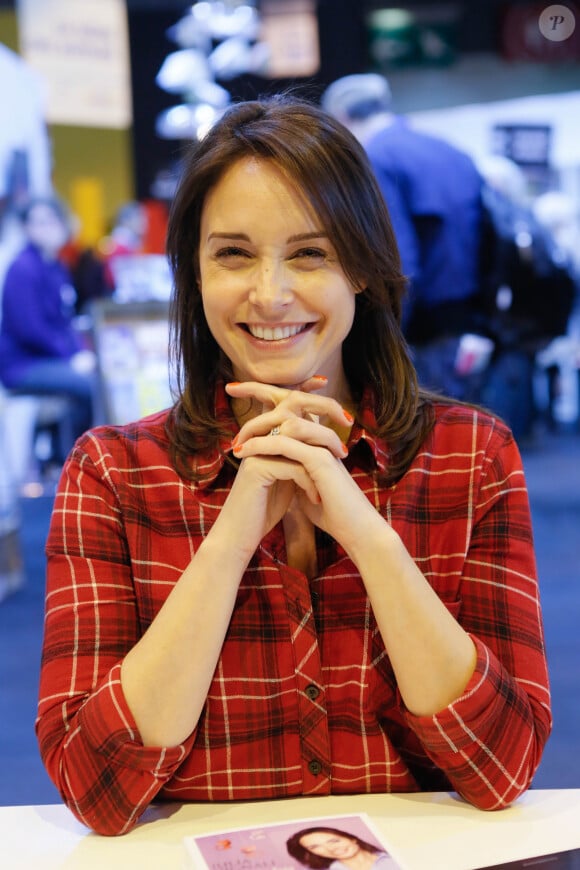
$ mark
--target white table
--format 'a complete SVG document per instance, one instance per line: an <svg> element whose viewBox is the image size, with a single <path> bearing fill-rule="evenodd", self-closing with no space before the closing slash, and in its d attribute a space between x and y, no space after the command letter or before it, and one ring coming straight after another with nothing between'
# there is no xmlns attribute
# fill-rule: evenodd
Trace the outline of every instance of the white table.
<svg viewBox="0 0 580 870"><path fill-rule="evenodd" d="M532 790L506 810L488 813L472 808L453 794L439 793L345 796L291 799L269 802L219 804L160 804L149 809L135 829L123 837L108 838L95 835L75 820L63 805L0 807L0 867L4 870L139 870L181 870L190 866L182 839L187 836L231 829L241 826L366 812L410 870L465 870L524 857L580 847L580 789Z"/></svg>

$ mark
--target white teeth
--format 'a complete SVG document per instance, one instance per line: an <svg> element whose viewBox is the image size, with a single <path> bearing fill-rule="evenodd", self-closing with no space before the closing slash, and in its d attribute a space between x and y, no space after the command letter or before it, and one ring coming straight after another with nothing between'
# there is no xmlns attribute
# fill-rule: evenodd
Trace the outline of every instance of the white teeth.
<svg viewBox="0 0 580 870"><path fill-rule="evenodd" d="M295 335L304 328L296 325L290 326L277 326L273 328L268 327L264 327L260 325L252 325L248 324L248 328L250 332L254 337L268 341L276 341L289 338Z"/></svg>

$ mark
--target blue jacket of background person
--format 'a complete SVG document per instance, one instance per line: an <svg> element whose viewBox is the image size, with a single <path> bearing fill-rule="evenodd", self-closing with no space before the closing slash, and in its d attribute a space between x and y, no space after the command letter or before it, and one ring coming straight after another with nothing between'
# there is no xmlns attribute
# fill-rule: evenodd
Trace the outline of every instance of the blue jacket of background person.
<svg viewBox="0 0 580 870"><path fill-rule="evenodd" d="M410 128L403 118L396 117L392 123L376 132L365 146L388 207L398 242L404 271L409 279L409 291L404 323L408 329L413 312L423 317L438 306L470 299L478 290L482 179L471 158L447 142Z"/></svg>

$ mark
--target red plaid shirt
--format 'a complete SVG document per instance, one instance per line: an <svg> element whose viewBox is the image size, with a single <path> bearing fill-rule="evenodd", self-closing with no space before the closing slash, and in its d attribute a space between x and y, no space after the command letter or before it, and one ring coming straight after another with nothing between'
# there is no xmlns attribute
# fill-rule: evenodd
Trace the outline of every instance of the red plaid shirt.
<svg viewBox="0 0 580 870"><path fill-rule="evenodd" d="M88 826L107 834L128 831L155 796L177 800L220 801L347 793L454 789L479 808L505 807L529 786L551 728L550 699L527 494L518 450L508 430L494 419L472 409L439 405L436 425L403 478L393 487L380 487L373 472L388 463L387 445L368 434L374 417L368 406L351 432L347 465L361 489L399 534L436 593L477 643L477 668L462 697L434 716L416 717L404 706L360 576L339 546L325 534L317 533L319 575L312 581L287 565L281 524L264 539L243 577L231 622L199 725L183 746L144 748L119 683L121 660L149 625L216 518L230 490L235 472L219 451L202 459L208 478L201 484L189 484L169 464L164 413L122 428L99 428L81 438L65 467L56 498L47 546L48 570L45 634L37 728L43 761L69 807ZM218 396L222 414L228 414L225 393Z"/></svg>

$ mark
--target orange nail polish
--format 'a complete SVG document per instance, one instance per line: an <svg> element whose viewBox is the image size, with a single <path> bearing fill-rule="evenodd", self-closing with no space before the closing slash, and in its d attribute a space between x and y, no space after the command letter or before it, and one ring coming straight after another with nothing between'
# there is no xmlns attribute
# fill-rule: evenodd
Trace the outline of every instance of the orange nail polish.
<svg viewBox="0 0 580 870"><path fill-rule="evenodd" d="M240 382L228 382L226 385L226 387L232 386L236 386L239 385Z"/></svg>
<svg viewBox="0 0 580 870"><path fill-rule="evenodd" d="M354 419L353 415L348 412L348 411L343 409L343 413L345 418L349 423L353 423Z"/></svg>

